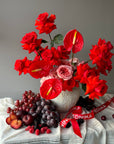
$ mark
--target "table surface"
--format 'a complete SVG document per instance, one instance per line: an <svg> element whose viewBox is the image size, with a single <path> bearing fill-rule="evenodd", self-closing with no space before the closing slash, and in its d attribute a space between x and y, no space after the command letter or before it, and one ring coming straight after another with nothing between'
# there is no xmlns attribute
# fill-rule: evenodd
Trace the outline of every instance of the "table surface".
<svg viewBox="0 0 114 144"><path fill-rule="evenodd" d="M114 118L112 118L112 114L114 114L114 103L111 103L106 109L95 115L95 118L88 120L84 121L84 122L80 127L82 135L82 138L80 138L76 135L74 133L72 129L72 127L68 128L62 128L59 126L56 128L52 128L52 133L48 134L44 134L37 136L35 134L31 134L23 128L16 130L12 129L9 125L7 125L5 120L8 115L6 112L7 106L14 107L14 104L12 99L10 98L3 98L5 99L0 99L0 144L114 144ZM103 97L98 100L95 101L95 105L98 106L104 103L112 97L113 97L113 94L105 94ZM102 122L101 117L103 115L107 116L107 120Z"/></svg>

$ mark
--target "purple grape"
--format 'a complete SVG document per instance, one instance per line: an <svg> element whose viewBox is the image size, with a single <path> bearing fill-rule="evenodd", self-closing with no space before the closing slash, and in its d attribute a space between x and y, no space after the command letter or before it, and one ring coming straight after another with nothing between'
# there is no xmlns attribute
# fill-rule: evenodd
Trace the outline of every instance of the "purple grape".
<svg viewBox="0 0 114 144"><path fill-rule="evenodd" d="M36 104L38 106L42 105L41 104L41 101L37 101Z"/></svg>
<svg viewBox="0 0 114 144"><path fill-rule="evenodd" d="M47 115L45 114L43 114L42 117L43 120L47 120Z"/></svg>
<svg viewBox="0 0 114 144"><path fill-rule="evenodd" d="M51 116L49 114L47 117L47 120L50 120L51 118Z"/></svg>
<svg viewBox="0 0 114 144"><path fill-rule="evenodd" d="M48 110L44 112L46 113L44 114L50 115L51 112Z"/></svg>
<svg viewBox="0 0 114 144"><path fill-rule="evenodd" d="M50 110L50 106L49 105L45 105L44 108L44 110Z"/></svg>

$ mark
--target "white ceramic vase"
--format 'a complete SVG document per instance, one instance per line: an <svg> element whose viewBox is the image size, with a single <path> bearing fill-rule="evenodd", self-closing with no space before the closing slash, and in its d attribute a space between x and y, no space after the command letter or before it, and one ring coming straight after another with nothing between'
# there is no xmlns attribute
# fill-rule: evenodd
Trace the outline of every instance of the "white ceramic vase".
<svg viewBox="0 0 114 144"><path fill-rule="evenodd" d="M51 99L52 102L53 100L53 103L57 106L57 110L60 112L68 112L70 108L74 106L77 102L80 96L80 88L75 87L75 89L74 87L72 91L62 91L59 96L58 95L55 99Z"/></svg>

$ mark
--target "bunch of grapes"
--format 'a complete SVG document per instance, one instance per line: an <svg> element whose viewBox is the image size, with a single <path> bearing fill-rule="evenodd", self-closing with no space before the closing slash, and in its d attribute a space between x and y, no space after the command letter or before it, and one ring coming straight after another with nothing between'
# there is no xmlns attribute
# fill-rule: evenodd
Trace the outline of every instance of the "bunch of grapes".
<svg viewBox="0 0 114 144"><path fill-rule="evenodd" d="M57 127L60 120L60 116L56 109L55 105L53 104L51 100L46 100L42 98L41 97L39 93L37 94L36 94L30 90L29 91L25 91L23 95L22 96L22 100L16 100L15 104L15 108L13 109L12 110L9 106L6 112L10 114L10 115L6 120L7 123L11 125L11 127L17 129L21 127L23 125L30 126L34 126L34 129L41 129L42 127L46 127L50 128L52 127L56 128ZM13 122L11 121L16 120L18 121Z"/></svg>

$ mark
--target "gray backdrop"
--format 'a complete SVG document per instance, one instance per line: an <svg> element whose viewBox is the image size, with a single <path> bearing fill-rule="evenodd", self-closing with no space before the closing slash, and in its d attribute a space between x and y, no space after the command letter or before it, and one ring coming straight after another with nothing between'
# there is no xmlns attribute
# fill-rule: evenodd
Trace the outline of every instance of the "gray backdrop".
<svg viewBox="0 0 114 144"><path fill-rule="evenodd" d="M25 90L31 89L35 92L39 92L39 87L40 85L39 80L35 79L28 75L24 75L18 76L18 72L14 71L14 64L16 59L23 59L26 55L30 58L34 58L34 55L29 56L27 52L22 50L20 42L24 34L35 30L34 22L38 15L39 14L45 12L52 13L56 14L56 22L58 29L53 32L52 35L59 33L62 33L64 36L67 31L75 28L81 32L84 38L84 47L82 51L77 54L77 57L81 60L87 60L89 51L92 45L97 43L97 42L100 37L106 39L106 41L110 40L114 46L114 0L0 0L0 97L8 97L19 98ZM112 72L106 77L103 76L108 82L109 89L108 90L109 93L114 93L114 75L113 77L114 69L113 67ZM48 36L43 34L42 37L48 39ZM114 57L112 59L114 67Z"/></svg>

